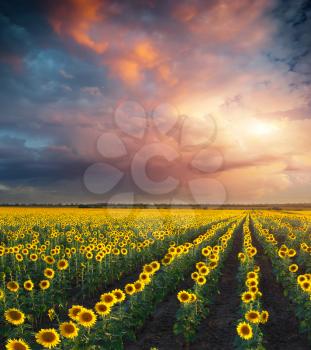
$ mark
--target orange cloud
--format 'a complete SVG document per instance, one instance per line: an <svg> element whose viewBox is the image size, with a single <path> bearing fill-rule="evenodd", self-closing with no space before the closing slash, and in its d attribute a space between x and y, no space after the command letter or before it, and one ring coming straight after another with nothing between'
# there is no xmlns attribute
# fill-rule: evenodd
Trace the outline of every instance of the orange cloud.
<svg viewBox="0 0 311 350"><path fill-rule="evenodd" d="M121 59L112 63L111 66L112 72L116 74L122 80L129 85L138 83L142 78L142 74L138 63L132 60L125 59Z"/></svg>
<svg viewBox="0 0 311 350"><path fill-rule="evenodd" d="M158 54L153 46L150 41L145 40L143 41L138 43L134 48L134 54L137 58L137 60L141 62L141 64L145 66L146 67L150 67L154 66L158 59Z"/></svg>
<svg viewBox="0 0 311 350"><path fill-rule="evenodd" d="M128 85L134 85L138 83L143 80L145 71L155 69L158 65L161 59L161 57L151 40L145 39L134 44L133 47L128 47L122 44L119 48L115 43L116 51L111 58L104 59L104 64L108 66L113 74L116 74L116 76Z"/></svg>
<svg viewBox="0 0 311 350"><path fill-rule="evenodd" d="M171 86L177 84L178 80L174 75L168 64L163 64L158 67L158 74L161 80L165 81L167 83Z"/></svg>
<svg viewBox="0 0 311 350"><path fill-rule="evenodd" d="M92 37L91 31L93 26L103 19L101 12L99 11L103 3L101 0L68 0L55 3L53 3L53 7L50 14L49 20L55 32L62 36L69 36L79 44L88 48L98 53L102 53L108 48L108 43Z"/></svg>

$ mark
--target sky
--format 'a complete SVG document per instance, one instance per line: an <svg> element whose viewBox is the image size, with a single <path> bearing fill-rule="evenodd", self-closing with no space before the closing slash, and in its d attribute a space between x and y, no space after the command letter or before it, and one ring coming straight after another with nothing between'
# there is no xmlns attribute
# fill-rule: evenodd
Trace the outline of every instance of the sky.
<svg viewBox="0 0 311 350"><path fill-rule="evenodd" d="M260 203L311 202L311 5L309 1L243 0L236 1L224 0L166 1L144 0L129 1L71 0L37 1L3 0L0 9L0 203L90 203L99 202Z"/></svg>

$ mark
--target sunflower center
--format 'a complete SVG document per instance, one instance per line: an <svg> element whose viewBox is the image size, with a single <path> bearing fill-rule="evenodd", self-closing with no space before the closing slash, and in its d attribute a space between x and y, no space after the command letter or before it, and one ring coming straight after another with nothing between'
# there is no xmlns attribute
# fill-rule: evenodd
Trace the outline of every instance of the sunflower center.
<svg viewBox="0 0 311 350"><path fill-rule="evenodd" d="M14 343L13 346L12 350L25 350L27 349L26 346L20 343Z"/></svg>
<svg viewBox="0 0 311 350"><path fill-rule="evenodd" d="M12 320L16 320L17 321L21 319L22 317L21 313L17 311L11 311L9 312L9 316Z"/></svg>
<svg viewBox="0 0 311 350"><path fill-rule="evenodd" d="M89 313L82 313L81 317L83 321L88 322L92 320L92 315Z"/></svg>
<svg viewBox="0 0 311 350"><path fill-rule="evenodd" d="M72 312L73 315L76 316L77 316L77 315L80 311L80 309L76 308L78 309L74 309Z"/></svg>
<svg viewBox="0 0 311 350"><path fill-rule="evenodd" d="M107 303L111 303L113 301L113 297L109 295L107 295L104 297L104 301Z"/></svg>
<svg viewBox="0 0 311 350"><path fill-rule="evenodd" d="M103 312L107 311L108 307L104 304L102 304L98 306L98 310L102 312Z"/></svg>
<svg viewBox="0 0 311 350"><path fill-rule="evenodd" d="M188 300L188 295L186 294L182 294L181 297L182 300L184 301Z"/></svg>
<svg viewBox="0 0 311 350"><path fill-rule="evenodd" d="M248 335L250 332L249 327L245 326L244 325L241 329L242 334L244 335Z"/></svg>
<svg viewBox="0 0 311 350"><path fill-rule="evenodd" d="M54 342L56 338L54 333L52 332L46 332L42 334L42 338L45 342L50 343Z"/></svg>
<svg viewBox="0 0 311 350"><path fill-rule="evenodd" d="M69 334L74 333L75 329L75 328L72 324L68 324L66 325L65 325L64 329L67 334Z"/></svg>

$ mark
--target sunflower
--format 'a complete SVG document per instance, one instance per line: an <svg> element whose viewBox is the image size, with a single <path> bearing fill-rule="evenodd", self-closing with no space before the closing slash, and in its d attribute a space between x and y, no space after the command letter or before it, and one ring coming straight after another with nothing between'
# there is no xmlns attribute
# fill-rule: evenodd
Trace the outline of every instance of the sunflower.
<svg viewBox="0 0 311 350"><path fill-rule="evenodd" d="M95 306L95 309L98 314L102 316L105 316L110 314L111 310L111 306L103 302L97 302Z"/></svg>
<svg viewBox="0 0 311 350"><path fill-rule="evenodd" d="M9 339L7 343L6 344L6 349L9 350L31 350L30 346L22 339L18 338L20 339Z"/></svg>
<svg viewBox="0 0 311 350"><path fill-rule="evenodd" d="M215 261L211 261L208 265L209 268L212 269L216 268L218 264L219 263Z"/></svg>
<svg viewBox="0 0 311 350"><path fill-rule="evenodd" d="M209 258L211 260L209 261L215 262L219 261L219 257L218 253L212 253Z"/></svg>
<svg viewBox="0 0 311 350"><path fill-rule="evenodd" d="M255 256L257 253L257 248L253 247L251 247L251 248L248 252L251 257Z"/></svg>
<svg viewBox="0 0 311 350"><path fill-rule="evenodd" d="M143 290L145 287L144 283L138 280L134 282L134 284L135 292L139 292L143 291Z"/></svg>
<svg viewBox="0 0 311 350"><path fill-rule="evenodd" d="M44 260L47 264L51 265L55 263L55 261L54 257L53 257L49 255L47 256L45 256Z"/></svg>
<svg viewBox="0 0 311 350"><path fill-rule="evenodd" d="M260 315L260 322L264 324L265 322L266 324L269 318L269 312L265 310L263 310Z"/></svg>
<svg viewBox="0 0 311 350"><path fill-rule="evenodd" d="M206 278L203 276L199 276L196 281L197 284L201 286L205 284L206 282Z"/></svg>
<svg viewBox="0 0 311 350"><path fill-rule="evenodd" d="M61 335L66 338L71 339L72 339L78 336L79 328L73 322L69 321L70 322L65 322L61 323L59 327Z"/></svg>
<svg viewBox="0 0 311 350"><path fill-rule="evenodd" d="M245 322L240 322L237 327L237 332L239 336L243 339L248 340L252 338L253 336L252 326Z"/></svg>
<svg viewBox="0 0 311 350"><path fill-rule="evenodd" d="M164 266L168 266L172 261L174 259L167 256L165 256L161 261Z"/></svg>
<svg viewBox="0 0 311 350"><path fill-rule="evenodd" d="M3 300L5 297L5 293L2 288L1 290L0 288L0 300Z"/></svg>
<svg viewBox="0 0 311 350"><path fill-rule="evenodd" d="M258 280L254 278L248 278L245 283L246 286L248 287L257 286L258 284Z"/></svg>
<svg viewBox="0 0 311 350"><path fill-rule="evenodd" d="M207 276L208 275L210 271L208 267L207 266L203 266L199 268L199 271L200 275L205 276Z"/></svg>
<svg viewBox="0 0 311 350"><path fill-rule="evenodd" d="M128 284L126 284L125 289L126 294L131 295L135 293L135 289L134 284L130 283Z"/></svg>
<svg viewBox="0 0 311 350"><path fill-rule="evenodd" d="M192 279L195 280L199 277L199 273L195 271L195 272L192 273L191 276Z"/></svg>
<svg viewBox="0 0 311 350"><path fill-rule="evenodd" d="M116 289L111 292L114 296L116 298L116 302L119 303L120 303L125 300L126 297L124 292L120 289Z"/></svg>
<svg viewBox="0 0 311 350"><path fill-rule="evenodd" d="M247 273L247 279L257 279L258 277L258 275L255 271L251 271Z"/></svg>
<svg viewBox="0 0 311 350"><path fill-rule="evenodd" d="M254 295L258 294L260 297L259 293L261 294L257 286L252 286L248 288L248 291L254 294Z"/></svg>
<svg viewBox="0 0 311 350"><path fill-rule="evenodd" d="M78 323L83 326L89 328L93 327L95 325L97 317L93 311L89 309L83 308L82 309L78 314Z"/></svg>
<svg viewBox="0 0 311 350"><path fill-rule="evenodd" d="M289 271L293 273L297 272L299 267L298 266L297 264L291 264L288 269L289 269Z"/></svg>
<svg viewBox="0 0 311 350"><path fill-rule="evenodd" d="M203 262L197 262L199 263L195 263L197 264L195 265L198 270L202 267L207 265Z"/></svg>
<svg viewBox="0 0 311 350"><path fill-rule="evenodd" d="M192 293L190 295L190 302L192 303L196 301L197 301L197 297L196 294Z"/></svg>
<svg viewBox="0 0 311 350"><path fill-rule="evenodd" d="M201 250L203 251L201 251L203 256L208 257L210 255L211 251L210 247L206 247Z"/></svg>
<svg viewBox="0 0 311 350"><path fill-rule="evenodd" d="M299 275L297 278L297 282L300 284L304 282L304 281L308 279L304 276L306 275Z"/></svg>
<svg viewBox="0 0 311 350"><path fill-rule="evenodd" d="M83 306L78 305L74 305L69 309L68 314L68 315L72 320L76 321L78 320L78 316L79 312L83 309Z"/></svg>
<svg viewBox="0 0 311 350"><path fill-rule="evenodd" d="M127 255L128 252L126 248L122 248L121 251L122 256L123 255Z"/></svg>
<svg viewBox="0 0 311 350"><path fill-rule="evenodd" d="M54 270L50 268L46 268L44 271L44 276L50 279L53 279L55 274L55 271Z"/></svg>
<svg viewBox="0 0 311 350"><path fill-rule="evenodd" d="M60 338L59 333L53 328L49 328L51 329L42 329L38 332L35 334L36 340L36 342L44 347L49 349L57 346L60 342Z"/></svg>
<svg viewBox="0 0 311 350"><path fill-rule="evenodd" d="M158 271L160 268L160 263L157 261L153 261L148 265L151 265L153 269L154 272Z"/></svg>
<svg viewBox="0 0 311 350"><path fill-rule="evenodd" d="M296 254L296 250L292 248L290 249L289 249L287 254L288 254L289 257L294 257Z"/></svg>
<svg viewBox="0 0 311 350"><path fill-rule="evenodd" d="M93 253L91 252L87 252L86 255L85 255L88 260L91 260L93 257Z"/></svg>
<svg viewBox="0 0 311 350"><path fill-rule="evenodd" d="M149 274L153 274L155 272L152 266L150 265L152 264L146 264L145 266L144 264L143 271L144 272Z"/></svg>
<svg viewBox="0 0 311 350"><path fill-rule="evenodd" d="M25 319L25 314L19 310L15 308L11 308L11 309L6 310L4 314L6 321L14 325L20 325L24 323Z"/></svg>
<svg viewBox="0 0 311 350"><path fill-rule="evenodd" d="M23 261L23 255L19 253L15 255L16 260L20 262Z"/></svg>
<svg viewBox="0 0 311 350"><path fill-rule="evenodd" d="M252 323L256 323L256 324L260 322L260 316L261 316L259 312L255 310L250 310L246 312L245 316L246 320Z"/></svg>
<svg viewBox="0 0 311 350"><path fill-rule="evenodd" d="M140 280L146 285L150 283L151 282L151 278L150 278L149 274L148 274L144 272L142 272L141 274L140 272L139 279Z"/></svg>
<svg viewBox="0 0 311 350"><path fill-rule="evenodd" d="M242 293L241 298L244 303L250 303L250 302L255 300L255 295L251 292L247 291L247 292Z"/></svg>
<svg viewBox="0 0 311 350"><path fill-rule="evenodd" d="M254 265L254 270L255 272L259 272L260 271L260 267L258 265Z"/></svg>
<svg viewBox="0 0 311 350"><path fill-rule="evenodd" d="M100 298L101 301L110 306L113 306L117 301L115 295L112 293L103 293Z"/></svg>
<svg viewBox="0 0 311 350"><path fill-rule="evenodd" d="M31 255L29 256L31 261L33 261L34 262L38 260L38 255L34 253L31 253L33 254L29 254Z"/></svg>
<svg viewBox="0 0 311 350"><path fill-rule="evenodd" d="M300 285L301 289L306 292L311 292L311 282L307 280L303 282Z"/></svg>
<svg viewBox="0 0 311 350"><path fill-rule="evenodd" d="M34 283L30 280L26 280L28 281L25 281L23 285L24 289L28 291L32 291L34 287Z"/></svg>
<svg viewBox="0 0 311 350"><path fill-rule="evenodd" d="M238 257L242 263L243 262L246 260L246 255L244 253L240 252L238 253Z"/></svg>
<svg viewBox="0 0 311 350"><path fill-rule="evenodd" d="M17 292L19 290L19 286L18 282L14 281L9 281L6 286L7 286L8 289L12 292Z"/></svg>
<svg viewBox="0 0 311 350"><path fill-rule="evenodd" d="M49 288L50 286L50 282L47 280L41 280L39 283L39 287L43 290L45 290Z"/></svg>
<svg viewBox="0 0 311 350"><path fill-rule="evenodd" d="M57 268L60 270L66 270L68 268L69 264L67 260L66 259L63 259L59 260L57 264Z"/></svg>
<svg viewBox="0 0 311 350"><path fill-rule="evenodd" d="M177 296L178 300L182 303L190 303L191 301L191 296L187 291L183 290L179 292L178 292Z"/></svg>

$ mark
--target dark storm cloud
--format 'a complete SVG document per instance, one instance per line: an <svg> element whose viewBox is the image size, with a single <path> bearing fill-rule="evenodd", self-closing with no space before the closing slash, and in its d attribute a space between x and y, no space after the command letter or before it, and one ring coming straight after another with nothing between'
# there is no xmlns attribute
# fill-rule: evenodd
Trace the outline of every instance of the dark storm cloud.
<svg viewBox="0 0 311 350"><path fill-rule="evenodd" d="M51 146L40 148L35 148L27 147L25 140L19 138L7 137L2 137L0 140L0 181L2 181L13 184L20 181L31 184L34 179L38 184L47 183L51 181L60 179L64 180L70 178L74 178L82 174L89 161L80 158L69 148L65 146Z"/></svg>
<svg viewBox="0 0 311 350"><path fill-rule="evenodd" d="M282 0L274 10L273 13L278 22L279 30L276 45L277 49L271 52L271 58L277 61L287 63L290 71L308 76L305 81L306 83L310 80L311 70L311 2L308 0L297 0L299 1Z"/></svg>

